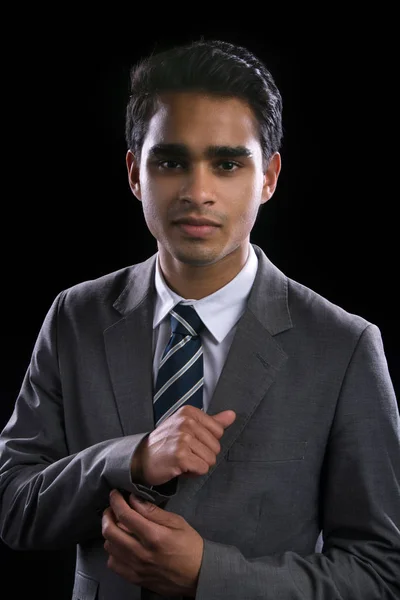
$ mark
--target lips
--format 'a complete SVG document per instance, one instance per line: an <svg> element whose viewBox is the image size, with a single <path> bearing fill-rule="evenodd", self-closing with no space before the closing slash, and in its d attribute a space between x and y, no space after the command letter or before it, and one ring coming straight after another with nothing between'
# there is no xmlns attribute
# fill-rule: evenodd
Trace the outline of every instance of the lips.
<svg viewBox="0 0 400 600"><path fill-rule="evenodd" d="M185 218L174 222L174 224L180 231L185 237L200 239L208 238L208 237L213 235L219 229L220 225L214 222L207 219L199 219Z"/></svg>
<svg viewBox="0 0 400 600"><path fill-rule="evenodd" d="M199 227L206 226L218 227L221 225L209 219L199 219L187 217L188 218L184 218L180 219L174 221L174 224L179 224Z"/></svg>

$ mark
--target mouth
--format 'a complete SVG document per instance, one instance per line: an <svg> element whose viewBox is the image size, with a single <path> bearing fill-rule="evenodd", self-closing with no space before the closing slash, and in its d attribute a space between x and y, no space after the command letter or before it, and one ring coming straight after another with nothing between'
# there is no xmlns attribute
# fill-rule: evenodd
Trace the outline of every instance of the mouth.
<svg viewBox="0 0 400 600"><path fill-rule="evenodd" d="M174 226L175 226L183 233L187 236L194 238L205 238L210 236L214 234L218 229L221 226L212 221L205 219L196 219L189 218L185 219L181 219L174 222Z"/></svg>
<svg viewBox="0 0 400 600"><path fill-rule="evenodd" d="M221 225L209 219L203 218L187 217L185 218L178 219L173 221L174 224L181 225L202 226L209 226L218 227Z"/></svg>

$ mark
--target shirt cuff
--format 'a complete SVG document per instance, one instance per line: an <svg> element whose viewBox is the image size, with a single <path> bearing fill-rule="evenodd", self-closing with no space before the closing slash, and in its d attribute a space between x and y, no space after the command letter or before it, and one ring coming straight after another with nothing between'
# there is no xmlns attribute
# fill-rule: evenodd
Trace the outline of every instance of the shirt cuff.
<svg viewBox="0 0 400 600"><path fill-rule="evenodd" d="M178 478L177 477L165 483L160 485L148 486L142 484L138 484L133 483L134 489L135 487L136 495L157 505L165 504L168 500L176 494Z"/></svg>

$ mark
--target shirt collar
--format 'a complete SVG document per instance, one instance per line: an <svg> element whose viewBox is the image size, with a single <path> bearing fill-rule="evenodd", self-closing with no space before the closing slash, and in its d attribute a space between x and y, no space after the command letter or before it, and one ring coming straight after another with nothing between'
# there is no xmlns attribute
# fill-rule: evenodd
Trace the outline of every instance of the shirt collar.
<svg viewBox="0 0 400 600"><path fill-rule="evenodd" d="M249 244L249 253L246 263L236 277L223 287L212 294L199 300L185 299L171 290L168 286L162 274L159 264L159 257L157 256L155 275L156 298L153 322L153 328L157 327L175 305L180 302L193 305L205 325L218 343L222 341L235 325L245 310L247 300L257 272L258 260L255 252L251 244Z"/></svg>

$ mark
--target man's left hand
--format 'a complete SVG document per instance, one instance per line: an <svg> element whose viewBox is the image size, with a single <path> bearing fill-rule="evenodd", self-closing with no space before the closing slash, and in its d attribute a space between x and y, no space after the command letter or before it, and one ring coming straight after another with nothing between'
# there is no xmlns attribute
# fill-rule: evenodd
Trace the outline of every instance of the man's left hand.
<svg viewBox="0 0 400 600"><path fill-rule="evenodd" d="M161 595L180 595L195 598L204 545L202 537L179 515L164 510L149 502L141 503L132 493L129 498L130 506L116 489L110 493L110 506L104 511L102 521L102 532L105 539L104 548L109 553L108 567L132 583L149 589Z"/></svg>

